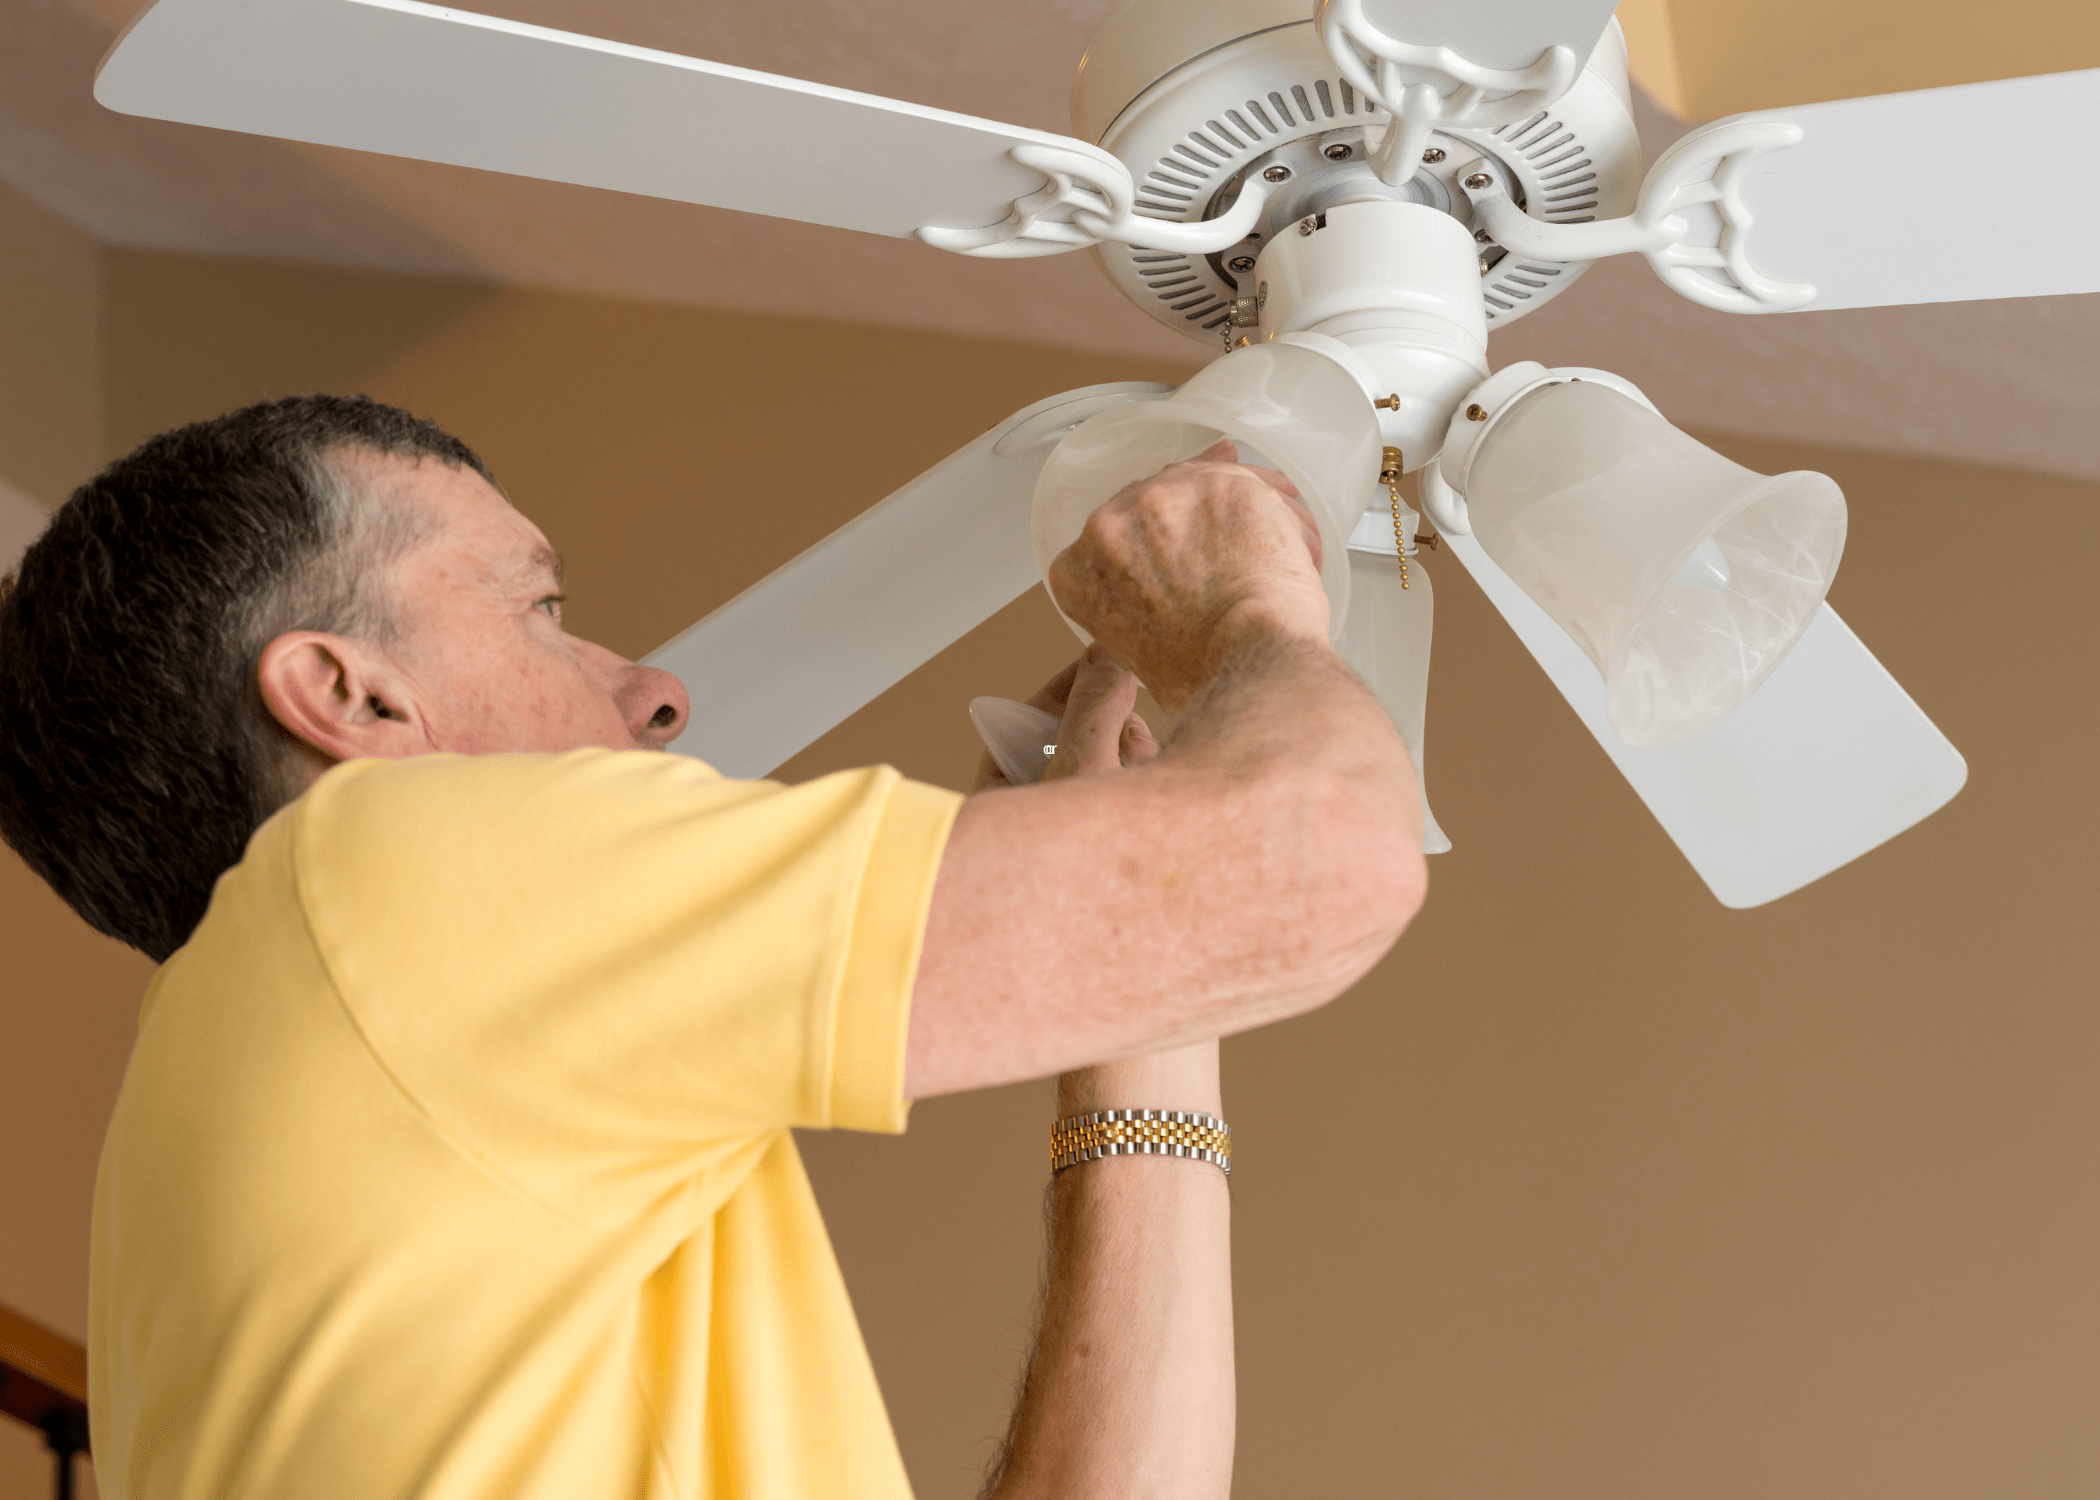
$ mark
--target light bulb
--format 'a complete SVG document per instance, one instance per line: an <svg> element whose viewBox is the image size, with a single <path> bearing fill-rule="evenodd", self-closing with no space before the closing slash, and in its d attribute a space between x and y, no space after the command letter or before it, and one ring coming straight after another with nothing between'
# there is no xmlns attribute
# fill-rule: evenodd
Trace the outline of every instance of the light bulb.
<svg viewBox="0 0 2100 1500"><path fill-rule="evenodd" d="M1682 567L1672 576L1671 583L1684 587L1711 590L1726 589L1732 581L1726 560L1714 538L1708 537L1702 541Z"/></svg>

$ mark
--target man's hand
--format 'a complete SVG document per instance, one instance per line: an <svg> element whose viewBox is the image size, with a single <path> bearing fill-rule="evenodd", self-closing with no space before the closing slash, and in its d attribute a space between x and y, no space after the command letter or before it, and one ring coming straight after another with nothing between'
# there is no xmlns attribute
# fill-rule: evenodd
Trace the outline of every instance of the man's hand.
<svg viewBox="0 0 2100 1500"><path fill-rule="evenodd" d="M1066 779L1082 772L1145 764L1157 756L1160 747L1142 717L1133 710L1139 682L1096 643L1028 700L1030 706L1062 717L1056 750L1044 772L1043 781ZM981 757L972 793L1011 785L989 752Z"/></svg>
<svg viewBox="0 0 2100 1500"><path fill-rule="evenodd" d="M1177 711L1206 683L1250 631L1272 639L1325 642L1330 614L1320 579L1321 546L1317 530L1288 480L1277 471L1239 465L1233 443L1222 441L1204 453L1127 487L1089 517L1080 537L1052 562L1048 583L1060 607L1139 677L1168 711Z"/></svg>

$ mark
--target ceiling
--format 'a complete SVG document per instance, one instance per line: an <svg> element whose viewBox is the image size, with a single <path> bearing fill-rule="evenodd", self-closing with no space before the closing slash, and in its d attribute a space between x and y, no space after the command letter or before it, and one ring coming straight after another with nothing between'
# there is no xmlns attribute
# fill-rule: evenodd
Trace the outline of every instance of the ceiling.
<svg viewBox="0 0 2100 1500"><path fill-rule="evenodd" d="M907 242L593 190L131 119L102 112L88 94L94 66L136 6L135 0L0 0L0 179L109 246L466 277L666 302L1028 340L1092 353L1199 361L1209 354L1130 309L1082 253L1017 263L965 260ZM1750 318L1707 312L1672 296L1635 260L1602 263L1579 290L1498 335L1492 357L1606 366L1646 386L1680 425L1955 458L2078 476L2100 476L2099 383L2089 351L2100 339L2100 295ZM483 0L508 16L1062 131L1070 70L1111 0L986 5L954 0L797 0L765 6L682 4L658 0ZM2027 0L1993 8L1994 25L1979 32L1972 9L1938 0L1773 0L1752 10L1714 0L1626 0L1637 71L1659 95L1694 113L2100 63L2100 9L2080 0ZM1650 156L1688 127L1644 97L1639 124ZM1987 194L1950 195L1949 214L1980 211Z"/></svg>

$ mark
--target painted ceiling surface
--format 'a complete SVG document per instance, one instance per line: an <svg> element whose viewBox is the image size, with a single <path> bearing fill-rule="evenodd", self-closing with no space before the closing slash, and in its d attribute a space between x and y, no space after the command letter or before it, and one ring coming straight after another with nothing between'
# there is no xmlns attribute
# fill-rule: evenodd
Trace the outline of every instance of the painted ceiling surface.
<svg viewBox="0 0 2100 1500"><path fill-rule="evenodd" d="M1211 351L1160 328L1122 300L1083 253L1019 262L968 261L905 242L657 200L119 117L99 109L88 92L96 63L135 8L135 0L0 0L0 179L114 247L456 275L675 303L1024 339L1109 354L1202 360ZM1492 357L1607 366L1643 384L1680 425L1934 455L2083 476L2100 476L2099 295L1744 318L1709 312L1669 294L1636 258L1600 264L1576 291L1497 335ZM664 0L488 0L481 8L526 20L1062 132L1072 67L1112 1L784 0L763 7ZM1759 90L1765 103L1788 97L1783 54L1746 82L1711 72L1732 55L1714 39L1725 16L1703 0L1628 0L1637 67L1680 104ZM1987 73L2091 65L2091 21L2022 30L2029 51L1976 64ZM1827 47L1801 60L1797 98L1834 92L1832 52L1883 0L1815 7L1837 27ZM1650 157L1689 126L1644 97L1640 125ZM1975 185L1949 194L1948 213L2018 211ZM1906 81L1873 55L1860 55L1860 91ZM1915 65L1914 82L1945 83L1959 66L1946 50Z"/></svg>

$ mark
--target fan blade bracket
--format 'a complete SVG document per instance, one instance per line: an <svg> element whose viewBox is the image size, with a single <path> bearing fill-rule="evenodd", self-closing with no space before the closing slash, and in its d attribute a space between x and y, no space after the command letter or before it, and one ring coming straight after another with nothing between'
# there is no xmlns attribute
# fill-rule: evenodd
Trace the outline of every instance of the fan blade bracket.
<svg viewBox="0 0 2100 1500"><path fill-rule="evenodd" d="M1811 304L1817 295L1814 285L1779 281L1760 273L1750 260L1750 231L1755 220L1741 193L1753 162L1802 142L1802 127L1780 119L1741 118L1719 122L1691 133L1660 156L1645 178L1634 213L1624 218L1588 223L1554 224L1531 217L1512 200L1500 165L1484 157L1461 168L1456 179L1471 203L1475 222L1498 244L1516 254L1554 260L1591 260L1617 254L1642 253L1665 284L1690 300L1719 311L1750 313L1788 312Z"/></svg>
<svg viewBox="0 0 2100 1500"><path fill-rule="evenodd" d="M1368 15L1363 0L1319 0L1314 23L1339 73L1360 93L1387 109L1401 129L1387 133L1418 142L1404 165L1409 176L1419 156L1419 143L1432 127L1490 129L1524 119L1557 100L1575 83L1588 53L1562 41L1546 46L1528 63L1517 67L1486 66L1441 41L1409 41L1396 36ZM1604 28L1601 16L1595 34Z"/></svg>
<svg viewBox="0 0 2100 1500"><path fill-rule="evenodd" d="M2081 147L2100 108L2100 67L1791 106L1720 121L1686 138L1684 149L1707 136L1779 123L1800 129L1799 145L1756 161L1733 185L1758 219L1752 250L1757 265L1773 276L1816 285L1815 310L2089 293L2100 290L2100 204Z"/></svg>
<svg viewBox="0 0 2100 1500"><path fill-rule="evenodd" d="M1257 177L1246 183L1234 205L1219 217L1190 224L1158 220L1137 211L1135 182L1128 167L1109 154L1075 141L1063 146L1025 143L1007 153L1016 164L1044 174L1045 186L1015 201L1008 216L997 224L974 230L927 226L917 230L919 239L936 248L983 258L1027 258L1118 241L1136 248L1202 255L1238 244L1259 221L1271 187Z"/></svg>
<svg viewBox="0 0 2100 1500"><path fill-rule="evenodd" d="M1693 132L1663 153L1645 178L1634 217L1643 225L1670 230L1670 241L1644 251L1657 275L1677 293L1714 310L1745 313L1790 311L1811 304L1817 294L1814 285L1779 281L1761 274L1750 261L1749 243L1754 217L1743 198L1743 186L1755 162L1769 154L1801 144L1804 129L1784 119L1752 118L1721 121Z"/></svg>

